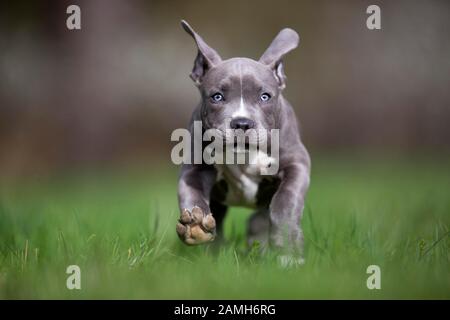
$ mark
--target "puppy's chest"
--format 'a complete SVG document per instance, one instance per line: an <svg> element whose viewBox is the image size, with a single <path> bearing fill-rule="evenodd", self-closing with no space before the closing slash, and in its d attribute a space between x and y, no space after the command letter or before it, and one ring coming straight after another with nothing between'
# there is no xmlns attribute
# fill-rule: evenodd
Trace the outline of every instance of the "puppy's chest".
<svg viewBox="0 0 450 320"><path fill-rule="evenodd" d="M225 201L228 205L237 205L254 206L256 203L256 197L258 193L259 185L262 179L261 176L253 174L249 171L249 167L244 165L234 165L217 165L218 173L218 180L225 180L228 186Z"/></svg>
<svg viewBox="0 0 450 320"><path fill-rule="evenodd" d="M273 193L270 188L268 190L267 185L276 186L273 182L278 178L260 175L261 165L258 163L253 165L245 164L230 164L216 165L216 169L218 170L217 181L224 180L227 185L227 190L223 201L228 205L232 205L249 207L253 208L257 206L261 199L258 199L262 196L270 198Z"/></svg>

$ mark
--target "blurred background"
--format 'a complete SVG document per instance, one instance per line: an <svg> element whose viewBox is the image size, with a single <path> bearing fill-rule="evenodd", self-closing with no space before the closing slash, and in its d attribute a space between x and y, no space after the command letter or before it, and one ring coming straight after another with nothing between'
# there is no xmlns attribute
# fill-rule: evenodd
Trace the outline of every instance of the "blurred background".
<svg viewBox="0 0 450 320"><path fill-rule="evenodd" d="M290 26L300 34L300 47L285 58L285 69L288 79L285 94L295 109L302 126L303 140L312 153L331 152L350 154L367 153L393 155L448 154L450 150L450 94L449 85L450 63L450 3L446 1L267 1L141 1L26 1L4 2L0 5L0 176L19 176L37 173L44 174L74 169L170 163L171 133L175 128L185 127L192 111L199 100L199 95L189 76L197 52L193 40L180 28L180 19L186 19L223 58L242 56L258 59L281 28ZM66 7L77 3L81 8L81 30L70 31L66 27ZM368 30L366 26L366 7L377 3L381 8L381 30Z"/></svg>
<svg viewBox="0 0 450 320"><path fill-rule="evenodd" d="M232 299L279 298L378 298L450 298L450 36L450 1L382 1L192 0L188 1L90 0L16 1L0 3L0 298L120 298ZM288 79L285 95L294 107L300 121L303 141L312 155L312 180L302 221L305 238L306 266L295 270L280 269L268 258L247 250L245 236L249 209L233 208L225 221L225 243L217 257L208 247L185 247L176 236L175 227L179 212L176 198L177 168L170 160L172 130L186 126L200 96L189 76L198 49L179 24L185 18L223 58L242 56L258 59L281 28L290 27L300 33L300 46L285 57L285 69ZM83 271L83 291L65 289L67 265L78 264ZM375 264L383 268L383 290L366 290L367 266ZM81 6L81 30L66 29L67 9L72 3ZM381 6L381 30L366 29L367 7L374 4Z"/></svg>

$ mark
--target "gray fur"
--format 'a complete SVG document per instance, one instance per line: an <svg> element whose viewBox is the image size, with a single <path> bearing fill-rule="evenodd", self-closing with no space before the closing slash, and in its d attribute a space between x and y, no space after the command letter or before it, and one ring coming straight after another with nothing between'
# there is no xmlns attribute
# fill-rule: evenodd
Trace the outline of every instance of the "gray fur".
<svg viewBox="0 0 450 320"><path fill-rule="evenodd" d="M196 206L200 207L205 215L211 213L217 222L217 232L220 236L222 222L229 204L255 208L256 212L248 221L249 242L255 239L278 249L284 254L299 256L303 250L303 236L300 223L310 179L310 156L301 141L297 121L292 107L282 95L285 84L282 59L285 54L297 47L299 39L297 33L291 29L283 29L258 61L246 58L221 59L186 22L182 21L183 28L194 38L199 50L191 76L198 87L201 95L201 101L193 113L190 124L191 133L194 121L201 121L204 129L214 128L223 131L230 128L230 123L236 116L251 119L257 128L280 129L279 169L277 174L268 177L252 173L246 165L226 165L184 164L181 169L178 192L180 209L191 209ZM217 92L222 93L226 100L219 104L211 102L211 96ZM259 100L262 92L270 94L271 98L266 103ZM252 191L256 184L256 193Z"/></svg>

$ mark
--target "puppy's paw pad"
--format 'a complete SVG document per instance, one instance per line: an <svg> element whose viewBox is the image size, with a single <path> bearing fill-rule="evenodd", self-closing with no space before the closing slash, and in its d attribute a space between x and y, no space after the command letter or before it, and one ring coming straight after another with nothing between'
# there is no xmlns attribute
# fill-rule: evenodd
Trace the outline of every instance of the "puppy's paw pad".
<svg viewBox="0 0 450 320"><path fill-rule="evenodd" d="M182 224L187 224L191 223L192 219L191 215L189 211L185 209L184 208L180 216L180 219L179 219Z"/></svg>
<svg viewBox="0 0 450 320"><path fill-rule="evenodd" d="M181 223L177 223L176 229L177 233L180 237L185 235L187 231L187 227Z"/></svg>
<svg viewBox="0 0 450 320"><path fill-rule="evenodd" d="M180 217L179 222L176 227L176 230L179 237L183 242L189 245L193 245L200 244L208 242L213 241L215 237L215 228L216 224L214 219L211 213L207 215L204 214L201 208L195 206L191 211L183 209Z"/></svg>
<svg viewBox="0 0 450 320"><path fill-rule="evenodd" d="M203 211L198 207L193 207L192 212L192 216L194 223L198 224L201 223L204 216Z"/></svg>
<svg viewBox="0 0 450 320"><path fill-rule="evenodd" d="M211 213L210 213L203 218L202 223L203 227L207 230L215 230L216 226L216 222Z"/></svg>

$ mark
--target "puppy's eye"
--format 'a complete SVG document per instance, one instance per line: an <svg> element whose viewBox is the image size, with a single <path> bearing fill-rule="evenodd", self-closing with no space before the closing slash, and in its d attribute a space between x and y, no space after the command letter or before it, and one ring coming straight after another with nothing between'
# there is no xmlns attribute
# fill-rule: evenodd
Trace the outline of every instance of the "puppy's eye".
<svg viewBox="0 0 450 320"><path fill-rule="evenodd" d="M224 100L224 98L222 94L220 93L216 93L212 95L211 98L213 102L219 102Z"/></svg>
<svg viewBox="0 0 450 320"><path fill-rule="evenodd" d="M271 95L267 93L263 93L260 97L260 100L264 102L268 101L269 99L270 101Z"/></svg>

